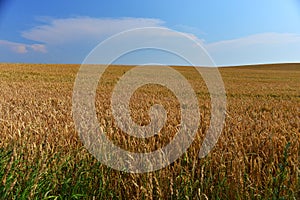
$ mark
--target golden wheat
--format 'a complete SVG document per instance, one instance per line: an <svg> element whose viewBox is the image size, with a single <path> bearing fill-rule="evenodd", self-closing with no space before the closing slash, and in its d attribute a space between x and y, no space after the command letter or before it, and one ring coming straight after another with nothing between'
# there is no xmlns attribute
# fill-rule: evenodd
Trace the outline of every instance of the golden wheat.
<svg viewBox="0 0 300 200"><path fill-rule="evenodd" d="M277 187L276 180L280 180L280 173L285 172L285 176L281 183L288 188L279 192L282 197L290 194L299 195L300 117L300 65L264 66L225 68L220 69L226 89L228 106L224 130L212 152L204 159L198 159L198 152L210 121L210 97L204 82L194 69L189 67L174 67L185 76L195 90L199 100L201 120L196 139L186 153L182 156L176 162L161 170L144 174L129 174L113 170L101 164L97 166L103 174L98 176L91 174L89 166L95 166L96 161L84 148L76 132L72 116L72 94L73 86L79 65L11 64L0 64L0 146L3 151L12 150L11 158L6 163L5 172L2 179L2 184L6 185L12 170L14 161L18 160L17 167L23 174L17 173L12 176L14 180L7 192L14 193L14 189L20 180L30 180L30 174L34 170L29 166L39 166L29 197L34 197L41 181L45 174L50 174L55 171L52 180L54 185L59 185L61 167L68 160L68 166L75 168L83 160L87 160L85 172L91 178L89 188L96 191L93 182L102 182L106 189L113 191L116 196L135 199L174 198L183 196L204 199L211 197L213 193L222 197L222 191L227 191L227 198L239 198L245 199L265 197L267 190L271 193L272 187ZM139 139L128 135L120 130L115 123L110 108L110 101L113 89L119 78L132 67L129 66L110 66L100 80L96 100L97 116L102 129L116 145L133 152L150 152L160 148L171 141L180 125L179 104L174 95L166 88L156 85L147 85L138 89L131 98L130 106L132 120L141 125L147 125L150 119L148 115L149 108L154 104L158 103L164 106L168 112L168 116L166 124L158 135L145 139ZM54 195L58 195L60 191L53 191ZM75 178L69 183L74 185ZM283 165L286 171L281 171ZM223 181L227 183L222 185Z"/></svg>

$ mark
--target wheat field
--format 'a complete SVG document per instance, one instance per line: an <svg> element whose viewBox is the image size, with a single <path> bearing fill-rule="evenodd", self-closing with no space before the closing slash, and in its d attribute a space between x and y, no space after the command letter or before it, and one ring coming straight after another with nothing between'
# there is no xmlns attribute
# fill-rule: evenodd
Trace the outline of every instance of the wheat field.
<svg viewBox="0 0 300 200"><path fill-rule="evenodd" d="M13 64L1 63L0 69L0 199L205 199L300 199L300 64L278 64L219 68L226 89L227 105L226 119L223 131L215 147L205 158L199 159L198 153L210 121L210 96L205 84L194 68L188 67L173 67L189 81L197 95L200 107L200 123L195 140L185 153L172 164L158 171L140 174L135 174L117 171L100 163L85 149L76 131L72 115L72 95L74 83L80 65L52 64ZM180 123L179 103L170 90L158 85L147 85L138 89L130 99L131 118L141 126L149 123L148 111L151 105L158 103L164 106L168 113L166 124L158 135L145 139L136 138L123 133L115 124L110 108L110 100L114 86L122 75L132 68L132 66L110 66L100 79L95 102L98 120L102 129L116 145L133 152L151 152L164 146L172 140Z"/></svg>

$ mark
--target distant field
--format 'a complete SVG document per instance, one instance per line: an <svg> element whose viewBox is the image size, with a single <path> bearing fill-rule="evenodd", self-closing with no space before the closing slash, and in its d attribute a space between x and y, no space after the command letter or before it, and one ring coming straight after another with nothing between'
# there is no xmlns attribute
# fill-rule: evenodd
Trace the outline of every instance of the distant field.
<svg viewBox="0 0 300 200"><path fill-rule="evenodd" d="M131 199L300 199L300 64L279 64L220 68L227 95L227 110L225 127L213 151L203 159L198 159L198 152L210 121L210 97L204 82L192 67L175 67L191 84L199 100L201 120L196 139L185 154L172 164L161 170L144 174L130 174L110 169L91 156L83 146L75 130L72 114L72 95L74 82L80 65L12 64L2 63L0 67L0 193L1 199L56 199L77 198L114 199L118 198ZM118 80L132 66L110 66L101 79L97 92L96 105L99 124L114 143L127 150L137 152L149 152L168 144L172 139L180 122L179 104L172 93L167 89L157 85L148 85L137 90L131 98L132 119L142 125L148 124L150 119L147 113L151 105L158 103L163 104L168 112L168 121L158 136L145 139L137 139L122 132L115 124L110 109L110 98L113 89Z"/></svg>

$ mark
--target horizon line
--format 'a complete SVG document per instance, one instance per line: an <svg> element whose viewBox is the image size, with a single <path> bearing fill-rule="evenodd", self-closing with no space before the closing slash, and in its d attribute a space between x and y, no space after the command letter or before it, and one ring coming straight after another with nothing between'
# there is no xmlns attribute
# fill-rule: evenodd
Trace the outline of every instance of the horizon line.
<svg viewBox="0 0 300 200"><path fill-rule="evenodd" d="M298 62L278 62L264 63L260 63L242 64L224 65L206 66L198 66L188 65L170 64L161 64L161 66L181 67L215 67L219 68L228 67L238 67L257 66L276 65L288 65L293 64L300 65L300 61ZM42 65L82 65L82 63L39 63L21 62L0 62L0 64L23 64ZM102 65L121 66L140 66L144 64L121 64L117 63L111 64L98 64L94 63L90 65ZM160 66L160 64L158 64L154 66Z"/></svg>

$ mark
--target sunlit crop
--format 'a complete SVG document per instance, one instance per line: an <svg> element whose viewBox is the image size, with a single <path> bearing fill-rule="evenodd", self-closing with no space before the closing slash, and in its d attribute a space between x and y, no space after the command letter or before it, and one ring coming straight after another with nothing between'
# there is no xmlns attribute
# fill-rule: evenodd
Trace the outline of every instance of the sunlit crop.
<svg viewBox="0 0 300 200"><path fill-rule="evenodd" d="M196 138L186 153L168 167L158 171L142 174L132 174L114 170L98 162L84 147L75 129L72 114L72 98L73 86L79 65L8 64L0 64L0 193L1 199L30 199L52 198L64 199L68 197L79 198L112 199L116 198L133 199L291 199L300 199L300 65L292 64L225 68L220 68L227 94L227 109L225 126L217 144L207 157L199 160L198 152L210 121L210 98L207 88L198 73L192 67L175 67L191 84L199 100L201 120ZM114 86L122 75L132 67L128 66L110 66L99 81L96 102L98 120L101 128L116 145L133 152L149 152L160 148L170 142L180 125L180 114L178 102L170 90L158 85L146 85L138 89L130 99L131 117L137 124L144 125L149 123L148 111L151 105L158 103L164 106L168 114L167 122L159 134L147 139L138 139L128 135L120 130L115 123L110 108L110 100Z"/></svg>

